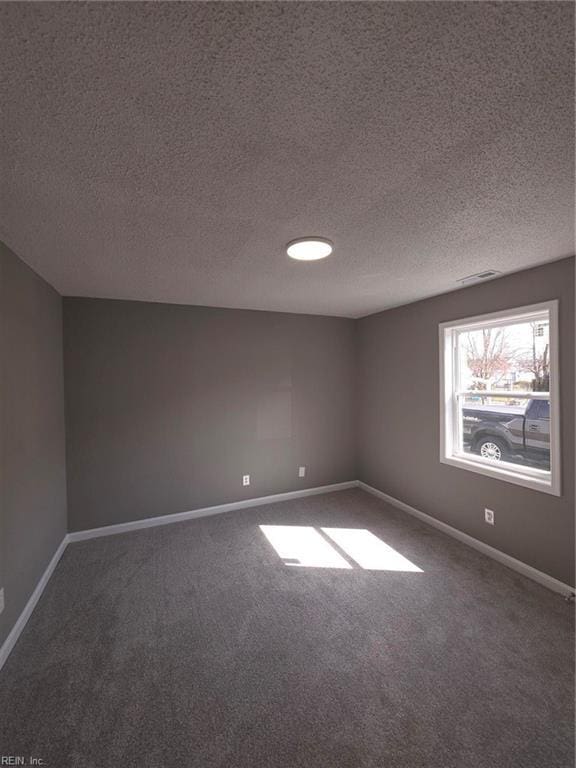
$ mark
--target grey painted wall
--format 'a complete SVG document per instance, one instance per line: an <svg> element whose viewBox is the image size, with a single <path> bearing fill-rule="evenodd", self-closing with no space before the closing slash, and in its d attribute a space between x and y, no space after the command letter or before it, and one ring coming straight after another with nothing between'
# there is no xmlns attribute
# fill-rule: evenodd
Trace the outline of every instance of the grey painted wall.
<svg viewBox="0 0 576 768"><path fill-rule="evenodd" d="M572 258L364 318L358 322L358 463L359 479L567 583L574 583L574 263ZM439 463L439 428L438 323L556 298L560 301L561 428L563 497L555 497ZM483 522L483 512L485 505L496 511L496 523L493 528Z"/></svg>
<svg viewBox="0 0 576 768"><path fill-rule="evenodd" d="M1 387L0 428L0 587L4 586L6 606L0 618L0 644L4 640L18 617L67 530L66 503L62 338L62 300L57 293L0 243L0 365Z"/></svg>
<svg viewBox="0 0 576 768"><path fill-rule="evenodd" d="M354 321L348 319L121 301L66 298L64 304L69 527L72 531L176 512L242 499L355 479L354 442ZM298 465L307 465L307 477L298 479ZM242 487L242 474L251 474L251 487Z"/></svg>

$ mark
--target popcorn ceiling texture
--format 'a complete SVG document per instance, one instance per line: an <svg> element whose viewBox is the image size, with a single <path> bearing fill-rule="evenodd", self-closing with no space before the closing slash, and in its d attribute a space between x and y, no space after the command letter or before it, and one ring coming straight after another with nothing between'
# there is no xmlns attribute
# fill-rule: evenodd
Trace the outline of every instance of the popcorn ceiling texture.
<svg viewBox="0 0 576 768"><path fill-rule="evenodd" d="M0 9L1 161L0 238L63 294L355 316L453 289L459 277L490 268L509 272L573 254L574 7L571 2L181 3L45 3L3 3ZM321 234L335 241L335 254L325 262L298 264L285 257L285 242L305 234Z"/></svg>

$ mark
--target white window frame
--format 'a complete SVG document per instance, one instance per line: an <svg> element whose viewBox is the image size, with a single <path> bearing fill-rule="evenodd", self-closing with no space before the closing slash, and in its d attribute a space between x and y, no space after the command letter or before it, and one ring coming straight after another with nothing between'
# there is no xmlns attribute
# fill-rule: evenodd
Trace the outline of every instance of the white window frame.
<svg viewBox="0 0 576 768"><path fill-rule="evenodd" d="M561 496L560 455L559 344L558 313L558 300L552 301L441 323L439 327L440 367L440 462L556 496ZM535 320L542 312L547 312L549 321L550 369L550 395L542 393L512 393L517 398L550 399L550 471L517 465L509 462L493 462L456 449L461 443L458 431L461 427L457 399L455 392L456 350L457 333L488 327L497 327Z"/></svg>

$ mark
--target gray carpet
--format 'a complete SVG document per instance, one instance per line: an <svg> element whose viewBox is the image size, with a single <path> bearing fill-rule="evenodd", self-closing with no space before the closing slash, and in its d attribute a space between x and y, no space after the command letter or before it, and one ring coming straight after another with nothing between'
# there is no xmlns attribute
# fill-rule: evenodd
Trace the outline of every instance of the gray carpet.
<svg viewBox="0 0 576 768"><path fill-rule="evenodd" d="M573 768L573 608L563 599L357 489L267 506L70 545L0 677L0 754L36 756L48 767L271 768ZM260 530L259 524L368 529L422 571L365 571L338 547L334 547L348 568L297 567L285 564Z"/></svg>

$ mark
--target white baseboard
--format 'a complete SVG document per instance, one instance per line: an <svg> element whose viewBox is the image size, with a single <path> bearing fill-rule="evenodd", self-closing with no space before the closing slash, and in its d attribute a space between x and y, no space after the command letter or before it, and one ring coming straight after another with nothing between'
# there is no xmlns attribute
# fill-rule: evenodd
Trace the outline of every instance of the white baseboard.
<svg viewBox="0 0 576 768"><path fill-rule="evenodd" d="M68 536L66 535L62 540L51 560L41 577L18 619L4 642L0 648L0 670L1 670L24 628L41 596L68 543Z"/></svg>
<svg viewBox="0 0 576 768"><path fill-rule="evenodd" d="M139 520L69 533L67 538L71 543L99 537L113 535L151 527L181 522L193 519L282 501L349 489L357 486L357 480L340 483L247 499L199 509Z"/></svg>
<svg viewBox="0 0 576 768"><path fill-rule="evenodd" d="M357 486L363 490L379 498L389 504L417 518L423 522L464 543L506 566L550 589L567 597L574 594L574 589L570 586L541 571L443 522L381 491L359 480Z"/></svg>

